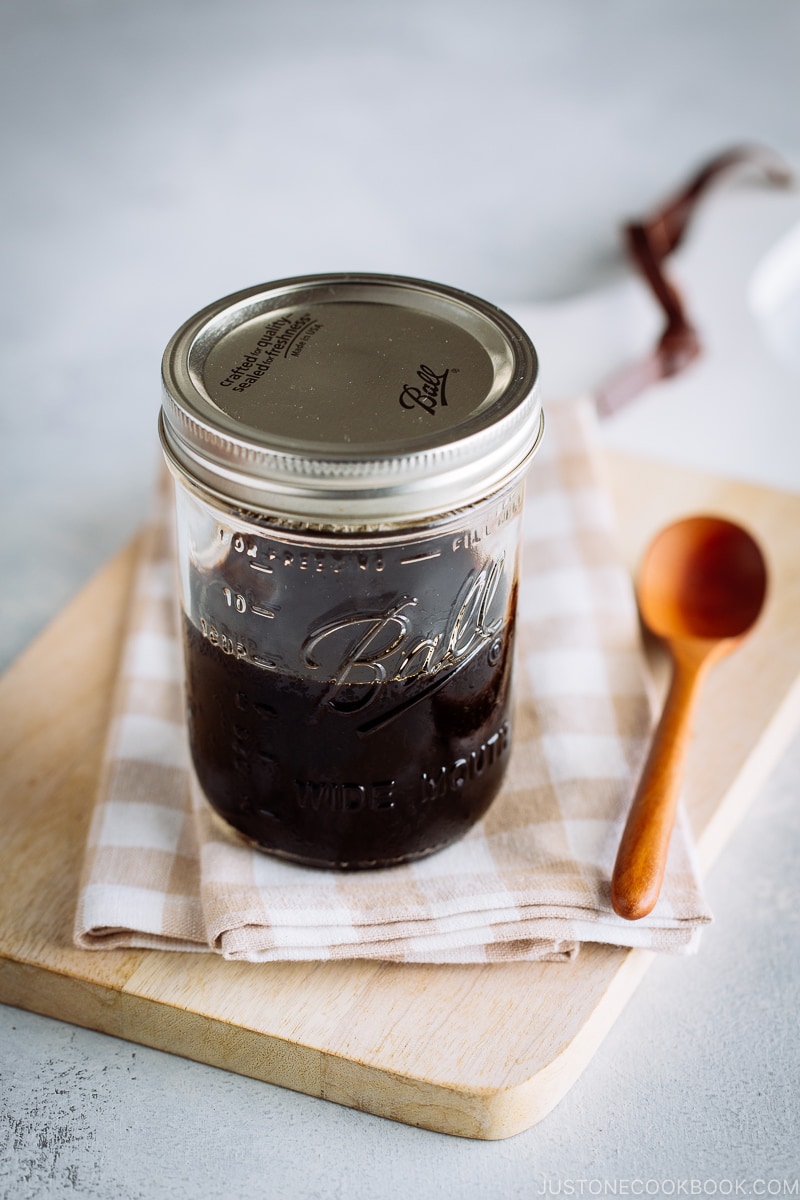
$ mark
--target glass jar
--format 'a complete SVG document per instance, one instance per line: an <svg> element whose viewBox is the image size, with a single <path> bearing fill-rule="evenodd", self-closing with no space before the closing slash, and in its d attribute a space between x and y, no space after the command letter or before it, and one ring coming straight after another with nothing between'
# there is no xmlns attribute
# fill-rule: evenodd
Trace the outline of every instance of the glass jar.
<svg viewBox="0 0 800 1200"><path fill-rule="evenodd" d="M165 351L161 438L175 479L190 749L198 782L218 816L259 848L306 864L338 868L378 867L418 858L454 842L484 814L500 787L510 752L512 663L524 473L539 443L543 425L535 353L525 333L505 313L463 292L422 281L375 275L330 275L282 281L238 293L204 309L178 330Z"/></svg>

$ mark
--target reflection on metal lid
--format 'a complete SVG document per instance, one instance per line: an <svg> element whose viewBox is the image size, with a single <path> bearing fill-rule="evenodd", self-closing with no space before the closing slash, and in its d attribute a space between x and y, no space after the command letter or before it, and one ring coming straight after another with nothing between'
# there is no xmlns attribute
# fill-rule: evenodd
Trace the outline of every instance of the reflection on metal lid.
<svg viewBox="0 0 800 1200"><path fill-rule="evenodd" d="M536 387L538 367L535 351L523 330L502 311L464 292L424 281L377 275L327 275L289 280L250 289L222 299L191 318L173 337L164 355L163 438L169 459L199 486L242 506L295 518L351 520L361 522L407 521L464 505L493 489L522 465L539 437L541 414Z"/></svg>

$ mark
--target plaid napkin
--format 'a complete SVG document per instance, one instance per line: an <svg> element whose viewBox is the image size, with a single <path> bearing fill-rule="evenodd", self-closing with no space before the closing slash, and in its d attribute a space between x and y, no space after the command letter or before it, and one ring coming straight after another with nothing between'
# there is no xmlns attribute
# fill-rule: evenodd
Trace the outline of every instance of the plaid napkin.
<svg viewBox="0 0 800 1200"><path fill-rule="evenodd" d="M359 958L434 963L568 959L584 941L684 953L696 949L702 925L709 920L683 814L673 836L662 896L649 918L625 923L611 909L609 882L621 830L651 732L652 715L632 587L616 544L613 513L594 455L594 413L588 400L549 406L547 434L529 477L518 625L514 746L506 782L486 817L460 842L417 863L350 875L295 866L254 850L230 833L202 798L191 769L183 713L182 676L169 495L161 496L160 519L148 533L137 575L101 783L91 824L76 914L75 941L81 948L150 947L220 952L225 958L257 961Z"/></svg>

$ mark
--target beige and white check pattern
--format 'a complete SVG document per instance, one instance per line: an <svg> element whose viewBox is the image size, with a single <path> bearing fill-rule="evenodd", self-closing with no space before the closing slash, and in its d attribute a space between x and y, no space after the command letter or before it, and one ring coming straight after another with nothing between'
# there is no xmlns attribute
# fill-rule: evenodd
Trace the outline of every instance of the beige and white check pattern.
<svg viewBox="0 0 800 1200"><path fill-rule="evenodd" d="M169 504L162 503L163 518L150 532L137 575L101 785L93 816L78 901L74 940L84 948L149 947L213 951L247 961L360 958L433 963L569 959L584 941L676 952L695 950L702 925L709 921L684 817L674 834L662 897L651 916L633 924L619 919L610 908L609 879L622 825L653 723L632 588L616 544L613 512L594 457L594 415L588 402L568 402L548 408L546 437L529 479L519 618L514 746L506 783L486 818L461 842L418 863L376 871L346 874L301 868L252 850L227 833L198 792L190 767L185 731Z"/></svg>

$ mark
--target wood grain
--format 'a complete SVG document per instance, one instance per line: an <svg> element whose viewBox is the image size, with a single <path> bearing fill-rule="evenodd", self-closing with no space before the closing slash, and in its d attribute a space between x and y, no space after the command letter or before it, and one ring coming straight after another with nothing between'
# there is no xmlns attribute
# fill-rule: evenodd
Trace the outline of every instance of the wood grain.
<svg viewBox="0 0 800 1200"><path fill-rule="evenodd" d="M672 664L672 676L650 749L629 811L611 877L611 900L615 911L624 918L637 921L651 912L660 894L675 817L680 799L685 755L691 741L695 715L705 677L712 665L737 649L762 612L768 575L760 547L739 524L714 516L702 515L668 524L649 545L636 585L640 617L647 630L660 640Z"/></svg>
<svg viewBox="0 0 800 1200"><path fill-rule="evenodd" d="M15 1005L414 1125L471 1138L502 1138L528 1128L551 1110L585 1067L652 959L650 954L587 945L573 964L497 964L489 966L433 967L362 963L232 964L210 955L148 951L79 952L70 943L74 901L96 780L135 548L131 546L114 559L0 681L0 760L2 771L0 850L5 868L0 886L0 999ZM621 517L625 554L633 567L653 530L686 511L715 511L741 521L765 543L773 581L767 607L755 633L738 654L717 667L705 690L687 763L686 793L702 864L708 867L800 721L800 497L609 455L610 479Z"/></svg>

